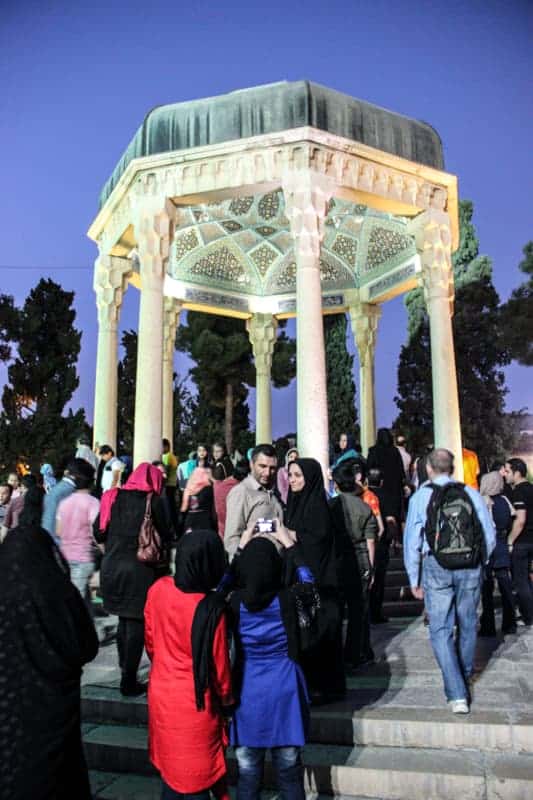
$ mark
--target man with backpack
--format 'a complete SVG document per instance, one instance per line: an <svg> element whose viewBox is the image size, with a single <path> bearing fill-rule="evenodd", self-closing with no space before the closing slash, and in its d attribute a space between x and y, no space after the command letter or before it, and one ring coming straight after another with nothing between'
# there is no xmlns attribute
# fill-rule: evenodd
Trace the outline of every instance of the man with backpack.
<svg viewBox="0 0 533 800"><path fill-rule="evenodd" d="M477 491L452 479L454 455L446 449L438 448L429 453L427 464L429 482L420 488L411 499L404 535L404 561L413 596L424 600L429 616L430 637L434 653L442 673L446 698L452 713L463 714L469 712L470 700L469 682L472 675L477 629L477 608L479 604L483 565L487 561L495 546L495 530L486 505ZM454 641L454 625L458 631Z"/></svg>

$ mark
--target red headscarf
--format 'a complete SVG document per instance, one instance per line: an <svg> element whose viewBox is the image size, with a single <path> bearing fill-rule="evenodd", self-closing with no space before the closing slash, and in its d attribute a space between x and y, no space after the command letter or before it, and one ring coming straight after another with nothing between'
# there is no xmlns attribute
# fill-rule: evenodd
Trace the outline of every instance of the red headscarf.
<svg viewBox="0 0 533 800"><path fill-rule="evenodd" d="M134 470L121 490L133 490L147 492L153 492L159 495L162 493L164 479L163 475L159 469L147 462L143 462ZM110 520L112 507L120 489L116 487L105 492L101 498L99 527L102 532L106 530Z"/></svg>
<svg viewBox="0 0 533 800"><path fill-rule="evenodd" d="M187 482L182 499L181 509L182 513L188 510L190 497L199 493L202 489L211 484L211 470L208 468L196 467Z"/></svg>

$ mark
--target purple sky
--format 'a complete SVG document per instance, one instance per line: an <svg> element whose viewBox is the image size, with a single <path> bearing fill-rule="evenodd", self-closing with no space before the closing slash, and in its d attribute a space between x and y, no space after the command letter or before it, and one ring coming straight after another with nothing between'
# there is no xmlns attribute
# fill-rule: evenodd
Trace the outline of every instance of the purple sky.
<svg viewBox="0 0 533 800"><path fill-rule="evenodd" d="M76 291L77 325L84 331L79 365L80 385L73 406L83 405L92 421L96 319L92 285L92 265L96 250L85 233L96 212L99 191L148 110L156 105L212 95L263 83L306 78L401 113L427 121L437 128L444 142L446 170L458 174L461 197L473 199L482 252L493 258L495 286L504 300L522 278L517 268L524 243L533 238L531 190L533 183L533 107L531 85L533 66L533 4L528 0L437 0L422 4L418 0L272 1L264 6L248 2L168 2L164 0L78 3L65 0L3 0L0 18L0 141L2 157L0 291L12 294L20 303L43 274ZM404 305L400 298L384 306L376 362L378 424L390 424L396 413L394 401L398 352L406 334ZM508 408L533 407L532 380L525 368L512 364L508 370ZM295 386L274 392L274 435L295 428ZM136 327L138 296L132 288L127 292L122 317L122 328Z"/></svg>

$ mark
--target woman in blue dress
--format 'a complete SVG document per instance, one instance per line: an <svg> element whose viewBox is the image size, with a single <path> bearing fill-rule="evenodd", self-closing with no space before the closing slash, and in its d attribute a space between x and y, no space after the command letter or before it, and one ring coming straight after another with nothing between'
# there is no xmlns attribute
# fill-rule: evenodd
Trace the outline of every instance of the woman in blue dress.
<svg viewBox="0 0 533 800"><path fill-rule="evenodd" d="M240 588L230 599L235 618L234 625L237 657L235 681L235 691L239 698L230 729L230 741L235 749L239 774L237 788L237 800L258 800L260 793L266 749L270 749L280 792L284 800L303 800L305 796L301 750L305 742L308 723L308 698L304 675L296 660L304 644L302 632L310 626L318 596L313 587L311 573L300 566L299 578L302 582L288 589L283 589L283 561L276 541L257 534L239 554L237 570ZM299 548L282 528L273 535L287 549Z"/></svg>

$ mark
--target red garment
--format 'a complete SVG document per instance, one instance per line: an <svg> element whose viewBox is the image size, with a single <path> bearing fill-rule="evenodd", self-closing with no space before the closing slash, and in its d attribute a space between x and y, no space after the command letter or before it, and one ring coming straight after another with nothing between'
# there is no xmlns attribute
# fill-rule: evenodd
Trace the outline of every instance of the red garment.
<svg viewBox="0 0 533 800"><path fill-rule="evenodd" d="M133 490L147 492L153 492L159 495L162 493L164 478L160 470L147 462L143 462L134 470L127 481L122 488L122 490ZM103 532L107 529L111 516L111 510L120 488L116 487L105 491L101 499L99 525L99 529Z"/></svg>
<svg viewBox="0 0 533 800"><path fill-rule="evenodd" d="M191 631L195 609L204 595L200 593L184 593L177 588L172 577L166 577L157 581L149 590L145 610L145 643L147 652L152 662L148 691L149 727L149 749L151 761L160 772L164 781L178 793L195 793L207 789L226 774L224 752L227 740L222 715L217 711L220 701L227 703L231 701L231 676L227 642L226 621L223 615L215 634L213 649L215 698L210 690L206 690L205 711L196 711L192 656ZM230 800L226 793L223 798Z"/></svg>
<svg viewBox="0 0 533 800"><path fill-rule="evenodd" d="M227 509L226 504L227 497L229 493L239 482L235 477L231 476L221 481L215 481L213 486L215 510L217 519L218 532L222 539L224 539Z"/></svg>

